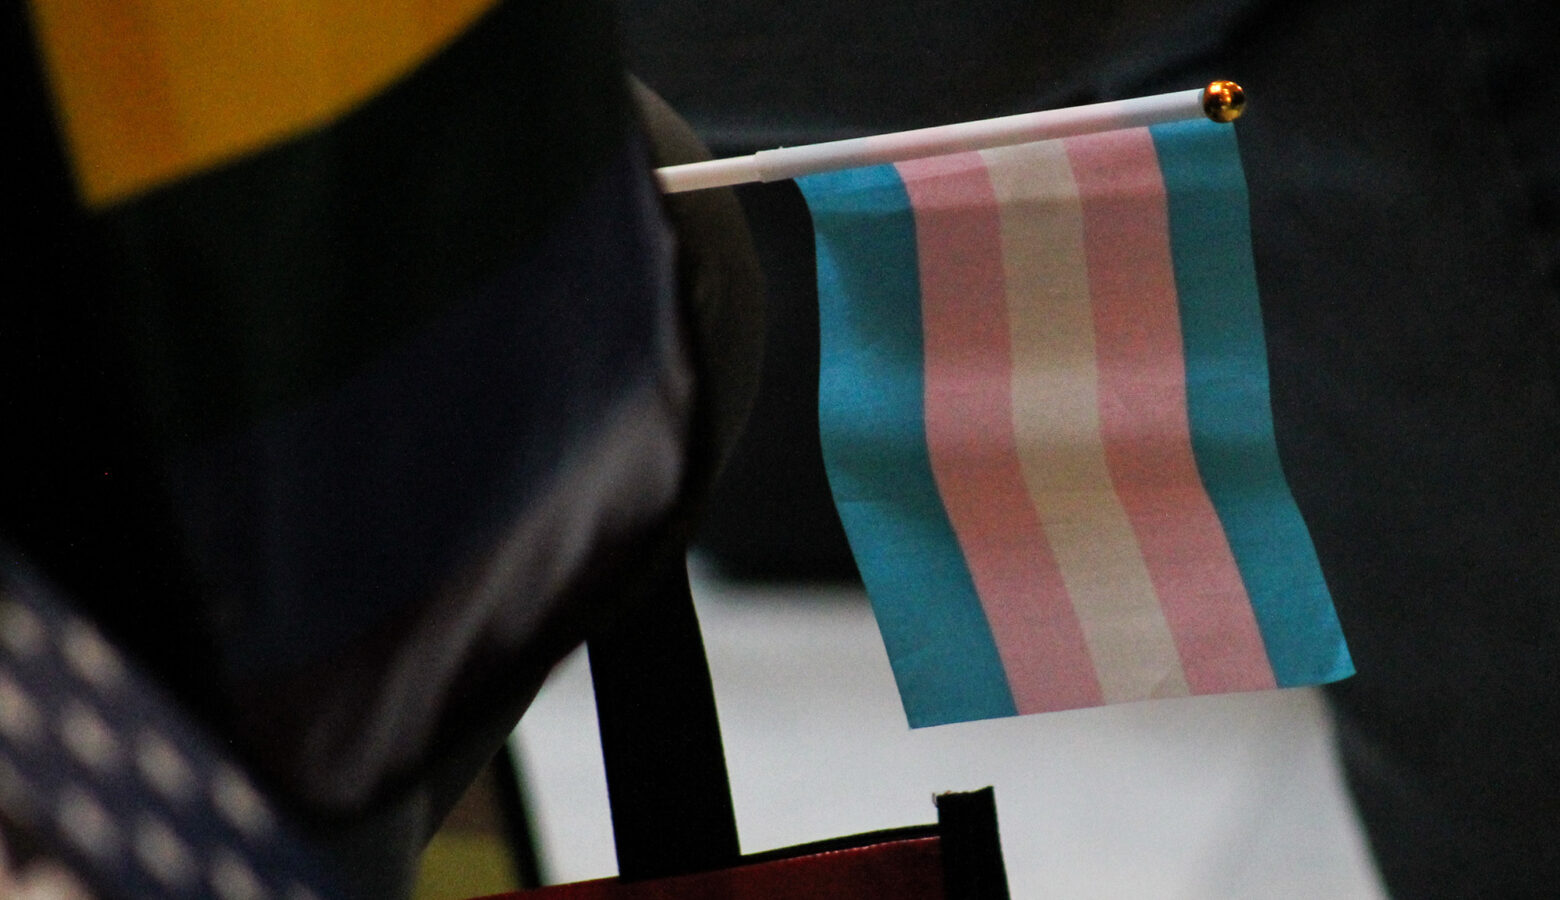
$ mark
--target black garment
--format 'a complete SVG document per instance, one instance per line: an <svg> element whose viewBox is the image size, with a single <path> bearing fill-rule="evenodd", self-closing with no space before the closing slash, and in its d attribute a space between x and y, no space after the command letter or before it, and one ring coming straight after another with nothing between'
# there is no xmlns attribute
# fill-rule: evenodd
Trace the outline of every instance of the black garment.
<svg viewBox="0 0 1560 900"><path fill-rule="evenodd" d="M623 69L610 2L499 3L374 94L326 121L96 208L78 200L24 3L8 6L3 44L13 92L7 285L0 325L0 418L0 541L168 691L178 707L249 773L278 809L336 862L353 896L394 897L407 891L421 844L509 732L552 665L593 630L611 625L670 558L679 564L693 510L744 410L757 290L734 207L663 205L650 175L652 149ZM674 225L707 238L679 254Z"/></svg>
<svg viewBox="0 0 1560 900"><path fill-rule="evenodd" d="M1359 675L1332 688L1346 769L1387 884L1398 897L1546 896L1560 880L1560 368L1560 150L1551 115L1560 99L1560 18L1553 3L1441 0L1432 3L1254 0L1046 5L1010 0L967 3L630 5L633 54L645 78L710 134L748 151L779 135L787 144L1196 86L1229 77L1247 87L1252 105L1237 127L1251 192L1255 249L1268 334L1273 401L1281 456L1333 592ZM776 383L803 382L801 373L768 370L754 429L766 428ZM830 524L783 523L794 546L832 538ZM808 301L775 293L776 317L805 316ZM773 214L757 221L760 245L807 241L762 233ZM801 425L769 425L770 442ZM806 283L782 273L779 286Z"/></svg>

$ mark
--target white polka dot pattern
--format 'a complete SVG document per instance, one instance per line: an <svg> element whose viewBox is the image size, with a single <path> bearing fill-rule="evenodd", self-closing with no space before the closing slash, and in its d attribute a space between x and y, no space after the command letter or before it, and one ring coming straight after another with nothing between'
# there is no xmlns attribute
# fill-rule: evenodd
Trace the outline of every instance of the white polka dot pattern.
<svg viewBox="0 0 1560 900"><path fill-rule="evenodd" d="M177 802L187 800L195 789L195 776L189 765L175 747L154 732L142 730L137 738L136 751L136 767L141 776L156 792L169 801Z"/></svg>
<svg viewBox="0 0 1560 900"><path fill-rule="evenodd" d="M338 895L328 888L319 860L296 839L240 768L151 681L141 676L90 623L76 615L0 548L0 816L85 883L99 897L218 898L228 900L327 900Z"/></svg>
<svg viewBox="0 0 1560 900"><path fill-rule="evenodd" d="M0 673L0 734L20 743L31 743L40 739L41 725L41 716L29 698L14 681Z"/></svg>
<svg viewBox="0 0 1560 900"><path fill-rule="evenodd" d="M0 645L18 657L30 657L42 652L45 639L43 627L37 616L24 606L8 597L0 597Z"/></svg>
<svg viewBox="0 0 1560 900"><path fill-rule="evenodd" d="M162 821L144 815L136 827L133 840L137 857L149 872L166 888L176 889L188 886L196 876L196 864L192 850Z"/></svg>
<svg viewBox="0 0 1560 900"><path fill-rule="evenodd" d="M241 860L228 853L219 853L211 867L211 884L220 900L263 900L267 894L252 870Z"/></svg>
<svg viewBox="0 0 1560 900"><path fill-rule="evenodd" d="M124 675L116 654L93 632L75 621L67 625L61 641L61 650L68 665L81 679L106 692L117 689Z"/></svg>
<svg viewBox="0 0 1560 900"><path fill-rule="evenodd" d="M212 797L217 809L230 824L252 838L262 837L271 827L270 814L264 802L241 773L227 766L220 766L213 774L211 781Z"/></svg>
<svg viewBox="0 0 1560 900"><path fill-rule="evenodd" d="M72 702L61 716L61 736L66 749L81 763L100 771L110 770L117 764L120 751L116 739L102 719L94 712L79 703Z"/></svg>
<svg viewBox="0 0 1560 900"><path fill-rule="evenodd" d="M111 857L119 852L119 834L114 822L98 800L75 785L67 788L60 798L56 814L57 820L67 836L78 848L90 856L102 859Z"/></svg>

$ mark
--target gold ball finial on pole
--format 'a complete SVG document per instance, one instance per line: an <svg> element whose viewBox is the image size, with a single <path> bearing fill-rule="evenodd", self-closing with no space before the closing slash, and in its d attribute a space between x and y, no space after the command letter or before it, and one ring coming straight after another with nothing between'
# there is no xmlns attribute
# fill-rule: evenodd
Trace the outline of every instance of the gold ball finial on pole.
<svg viewBox="0 0 1560 900"><path fill-rule="evenodd" d="M1202 97L1202 106L1206 115L1210 120L1221 123L1229 123L1240 117L1246 107L1246 98L1243 88L1234 81L1213 81L1204 89Z"/></svg>

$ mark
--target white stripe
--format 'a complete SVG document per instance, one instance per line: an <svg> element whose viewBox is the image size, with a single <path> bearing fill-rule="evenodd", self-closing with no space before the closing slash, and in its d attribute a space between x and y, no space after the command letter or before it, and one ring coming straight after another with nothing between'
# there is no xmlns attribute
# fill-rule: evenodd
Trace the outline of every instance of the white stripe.
<svg viewBox="0 0 1560 900"><path fill-rule="evenodd" d="M1107 703L1189 694L1180 658L1127 516L1115 492L1105 457L1099 415L1095 345L1080 198L1061 141L1052 141L983 151L1000 206L1013 361L1014 426L1025 480L1073 601Z"/></svg>

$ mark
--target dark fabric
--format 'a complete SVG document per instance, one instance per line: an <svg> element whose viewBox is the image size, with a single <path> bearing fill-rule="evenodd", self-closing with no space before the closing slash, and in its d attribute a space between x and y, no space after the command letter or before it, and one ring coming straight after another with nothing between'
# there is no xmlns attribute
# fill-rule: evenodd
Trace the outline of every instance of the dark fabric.
<svg viewBox="0 0 1560 900"><path fill-rule="evenodd" d="M699 402L695 409L695 436L689 481L693 502L702 513L710 486L730 456L733 445L746 425L757 387L764 337L764 284L744 212L733 190L707 190L663 196L663 202L678 237L678 273L693 358ZM710 159L711 154L683 118L655 93L636 79L631 82L634 100L649 139L653 163L659 167Z"/></svg>
<svg viewBox="0 0 1560 900"><path fill-rule="evenodd" d="M730 191L709 191L663 199L680 237L678 263L699 391L680 528L671 530L640 602L617 621L591 635L589 646L620 873L626 879L652 878L716 868L736 860L740 852L714 700L683 559L686 541L748 413L756 383L763 325L761 282L742 212ZM680 117L649 89L634 81L634 99L651 140L656 165L670 165L710 158L709 154Z"/></svg>
<svg viewBox="0 0 1560 900"><path fill-rule="evenodd" d="M1362 4L1331 0L1195 0L1139 5L1040 5L994 2L950 7L821 6L806 12L778 3L629 5L633 54L645 77L707 133L736 145L765 142L773 131L791 143L955 120L1051 105L1126 97L1232 77L1246 86L1252 105L1237 127L1248 177L1281 456L1334 595L1359 674L1330 690L1340 723L1344 764L1388 886L1397 897L1521 896L1551 891L1560 866L1560 500L1560 151L1549 112L1560 97L1560 75L1553 60L1560 13L1551 3L1456 0ZM943 43L996 28L1030 39L1042 14L1054 39L1081 47L1050 58L1000 39ZM832 523L796 520L783 529L792 545L836 539ZM811 297L771 292L772 321L805 316ZM788 239L765 234L765 224L795 217L757 218L759 250ZM992 88L962 74L974 63L1002 82ZM836 60L846 54L862 66L795 65L785 60ZM761 527L792 507L752 507ZM776 442L804 425L793 420L767 426ZM792 557L791 573L808 573L814 553ZM887 87L886 76L928 73ZM803 280L770 273L772 287ZM738 456L732 471L761 472Z"/></svg>
<svg viewBox="0 0 1560 900"><path fill-rule="evenodd" d="M629 112L612 44L612 24L603 4L506 4L412 77L331 126L89 219L75 209L35 70L21 73L38 108L20 122L30 154L12 170L36 205L17 222L15 305L24 319L6 324L21 351L7 356L9 384L50 384L51 391L12 394L18 427L40 424L5 485L7 531L88 603L113 591L127 565L146 570L169 599L129 611L111 602L100 613L132 645L162 646L160 634L196 636L212 625L184 614L204 586L189 585L158 460L168 451L328 391L436 315L493 281L598 174L627 134ZM159 667L181 665L184 653L157 653ZM20 12L14 40L31 52ZM185 680L204 664L190 658Z"/></svg>
<svg viewBox="0 0 1560 900"><path fill-rule="evenodd" d="M315 405L176 458L172 481L201 573L236 599L218 633L235 731L257 754L257 763L325 803L348 809L371 798L450 729L466 729L459 716L489 717L482 700L500 702L521 684L535 685L553 660L527 652L546 634L551 618L580 614L564 606L585 584L605 588L635 532L670 506L680 487L686 376L668 350L676 336L669 272L651 267L669 255L649 218L654 209L641 166L624 164L588 194L583 213L567 216L554 236L462 310ZM328 677L331 691L298 691Z"/></svg>
<svg viewBox="0 0 1560 900"><path fill-rule="evenodd" d="M6 284L0 327L0 410L11 438L0 449L0 532L52 576L67 593L110 597L127 581L147 587L149 596L132 603L110 603L107 626L114 635L132 632L149 645L181 648L171 659L148 663L154 673L208 671L213 662L200 615L179 615L195 591L180 557L165 480L144 417L128 344L116 326L113 299L121 288L96 225L79 210L23 3L4 6L3 58L12 102L7 139L10 159L2 174L15 201L0 209L8 225ZM191 694L208 697L199 679L187 678Z"/></svg>
<svg viewBox="0 0 1560 900"><path fill-rule="evenodd" d="M740 332L756 291L735 228L720 249L678 254L623 72L609 3L502 4L380 95L316 129L90 215L75 200L22 4L7 6L5 44L13 89L11 266L0 324L0 367L7 432L0 474L0 532L249 770L260 786L339 867L350 895L393 898L407 891L421 844L508 733L552 665L591 631L641 603L645 575L685 540L695 499L744 405L740 354L721 366L690 360L691 349ZM683 305L677 280L702 287ZM696 389L696 376L735 385Z"/></svg>
<svg viewBox="0 0 1560 900"><path fill-rule="evenodd" d="M630 108L613 48L614 25L608 3L501 3L414 72L324 127L107 209L98 217L125 272L127 320L147 378L150 409L181 447L296 405L343 381L486 286L547 233L610 161L629 132Z"/></svg>
<svg viewBox="0 0 1560 900"><path fill-rule="evenodd" d="M291 822L255 789L221 742L116 650L46 582L0 544L0 837L1 869L23 870L44 848L72 871L82 886L104 897L202 898L254 888L269 895L324 899L339 896L333 864L302 838ZM0 870L0 890L12 882ZM15 843L11 836L26 834L32 839Z"/></svg>
<svg viewBox="0 0 1560 900"><path fill-rule="evenodd" d="M1159 33L1190 0L1116 0L1085 5L1009 0L907 0L893 5L805 0L785 3L751 0L713 4L692 0L622 0L629 65L720 152L744 145L751 150L1034 110L1035 96L1065 92L1076 84L1076 74L1131 45L1139 36Z"/></svg>

